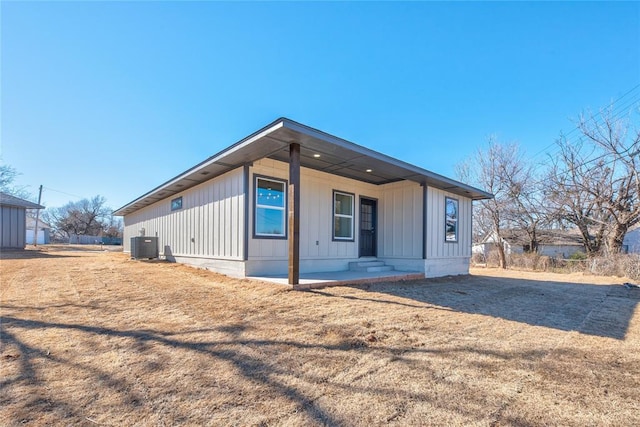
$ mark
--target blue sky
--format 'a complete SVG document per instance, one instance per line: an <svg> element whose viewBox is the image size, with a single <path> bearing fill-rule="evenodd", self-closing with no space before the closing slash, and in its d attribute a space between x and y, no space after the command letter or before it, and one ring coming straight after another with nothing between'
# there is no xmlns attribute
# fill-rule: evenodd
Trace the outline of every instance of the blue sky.
<svg viewBox="0 0 640 427"><path fill-rule="evenodd" d="M128 202L279 117L284 116L433 171L453 177L455 165L474 153L493 133L503 142L517 141L531 155L542 161L561 131L569 132L581 111L603 107L640 84L640 2L529 3L515 2L442 3L425 2L394 3L298 3L276 2L244 3L202 2L3 2L1 6L1 159L21 172L17 182L35 195L40 184L44 185L43 204L58 207L73 199L101 194L114 209ZM622 100L640 99L639 89Z"/></svg>

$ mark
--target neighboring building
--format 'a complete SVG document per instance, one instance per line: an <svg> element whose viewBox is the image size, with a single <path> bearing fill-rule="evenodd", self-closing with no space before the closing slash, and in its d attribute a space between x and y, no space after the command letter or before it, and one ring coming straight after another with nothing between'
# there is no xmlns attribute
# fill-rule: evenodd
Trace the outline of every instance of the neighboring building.
<svg viewBox="0 0 640 427"><path fill-rule="evenodd" d="M26 200L1 192L0 193L0 249L4 250L13 249L24 249L26 244L26 209L43 209L44 207Z"/></svg>
<svg viewBox="0 0 640 427"><path fill-rule="evenodd" d="M37 244L41 245L50 243L51 233L51 226L39 219L38 223ZM36 219L29 216L27 216L26 221L26 244L34 244L35 230L36 223Z"/></svg>
<svg viewBox="0 0 640 427"><path fill-rule="evenodd" d="M627 253L631 253L640 254L640 224L634 228L628 231L624 238L623 243L623 251Z"/></svg>
<svg viewBox="0 0 640 427"><path fill-rule="evenodd" d="M299 273L348 270L351 262L374 258L397 270L422 272L427 277L468 273L471 248L472 200L491 198L491 194L290 120L281 118L115 211L124 218L124 252L130 252L130 239L142 233L158 237L161 257L206 268L232 276L289 275L289 283L296 284Z"/></svg>
<svg viewBox="0 0 640 427"><path fill-rule="evenodd" d="M538 246L537 253L541 255L557 258L568 258L572 255L578 252L585 252L584 245L578 232L574 230L565 230L553 229L551 230L538 230L537 233ZM529 238L526 232L522 230L509 229L502 232L506 255L529 252L530 244ZM472 253L481 253L487 256L491 250L495 250L497 242L497 237L493 234L489 234L479 243L473 245Z"/></svg>

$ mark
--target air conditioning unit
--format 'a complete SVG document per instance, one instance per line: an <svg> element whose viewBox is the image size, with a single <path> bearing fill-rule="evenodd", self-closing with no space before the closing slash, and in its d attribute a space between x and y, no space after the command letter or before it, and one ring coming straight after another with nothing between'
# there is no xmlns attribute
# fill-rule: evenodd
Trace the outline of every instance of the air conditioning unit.
<svg viewBox="0 0 640 427"><path fill-rule="evenodd" d="M158 258L158 237L137 236L131 238L131 259L153 259Z"/></svg>

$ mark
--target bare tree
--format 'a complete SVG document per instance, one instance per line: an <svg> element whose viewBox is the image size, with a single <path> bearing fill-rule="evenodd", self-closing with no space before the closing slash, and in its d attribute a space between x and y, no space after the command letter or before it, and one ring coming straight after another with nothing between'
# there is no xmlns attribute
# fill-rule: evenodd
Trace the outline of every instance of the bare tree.
<svg viewBox="0 0 640 427"><path fill-rule="evenodd" d="M605 168L601 159L598 164L589 164L587 159L591 154L585 155L582 143L569 143L564 137L557 142L560 150L551 160L551 165L547 178L544 183L546 199L557 221L574 225L579 230L585 250L588 254L594 254L600 251L609 221L609 212L604 207L600 195L603 184L607 180L606 176L610 171Z"/></svg>
<svg viewBox="0 0 640 427"><path fill-rule="evenodd" d="M522 231L527 236L528 242L526 250L532 253L537 252L539 244L538 231L542 228L548 226L551 222L547 211L544 206L542 189L539 181L536 176L536 170L534 166L523 158L523 154L517 145L511 144L503 147L503 154L499 163L499 176L503 183L505 190L505 220L510 226Z"/></svg>
<svg viewBox="0 0 640 427"><path fill-rule="evenodd" d="M63 207L47 209L45 216L46 220L59 232L63 233L68 236L72 234L81 235L100 235L108 224L108 220L111 210L105 204L107 200L103 197L98 195L90 199L83 199L77 202L69 202Z"/></svg>
<svg viewBox="0 0 640 427"><path fill-rule="evenodd" d="M103 236L108 237L118 238L123 236L123 222L121 218L117 218L111 213L105 222L104 227Z"/></svg>
<svg viewBox="0 0 640 427"><path fill-rule="evenodd" d="M581 118L580 129L582 133L595 147L603 152L602 158L607 160L605 165L607 180L602 190L603 204L610 214L610 220L606 241L609 252L617 253L621 251L623 240L629 228L640 222L640 130L636 129L630 132L630 124L628 120L616 119L610 111L603 115L602 124L592 116L587 119Z"/></svg>
<svg viewBox="0 0 640 427"><path fill-rule="evenodd" d="M459 165L457 169L457 174L461 179L472 183L494 194L494 199L478 201L476 207L474 225L481 225L494 237L499 257L501 268L506 268L507 262L504 247L504 229L519 223L525 227L530 237L532 247L537 247L536 229L540 223L537 212L527 211L528 206L534 204L534 195L535 191L531 186L532 169L525 164L517 144L500 144L492 137L486 150L479 149L476 156Z"/></svg>
<svg viewBox="0 0 640 427"><path fill-rule="evenodd" d="M575 225L580 231L587 252L592 254L606 250L613 253L620 252L624 237L630 227L640 222L640 132L636 130L630 133L630 125L628 120L616 118L610 110L600 113L600 121L592 115L587 118L581 117L578 127L581 134L579 141L570 141L565 138L558 139L559 152L553 159L545 186L545 192L549 202L555 208L558 219Z"/></svg>
<svg viewBox="0 0 640 427"><path fill-rule="evenodd" d="M17 186L14 185L16 177L21 174L14 168L7 164L0 164L0 191L20 198L27 199L31 199L32 195L23 187Z"/></svg>

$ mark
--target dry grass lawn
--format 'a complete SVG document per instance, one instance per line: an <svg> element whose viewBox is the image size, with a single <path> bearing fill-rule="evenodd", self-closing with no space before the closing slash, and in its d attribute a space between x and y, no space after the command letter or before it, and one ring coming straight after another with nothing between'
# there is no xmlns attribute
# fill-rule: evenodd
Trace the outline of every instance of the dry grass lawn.
<svg viewBox="0 0 640 427"><path fill-rule="evenodd" d="M468 277L351 287L337 287L299 293L279 285L237 280L177 264L133 261L121 253L48 248L1 255L0 425L284 425L416 425L625 426L640 425L640 290L624 288L619 278L478 270Z"/></svg>

